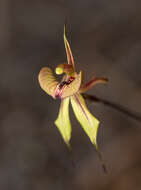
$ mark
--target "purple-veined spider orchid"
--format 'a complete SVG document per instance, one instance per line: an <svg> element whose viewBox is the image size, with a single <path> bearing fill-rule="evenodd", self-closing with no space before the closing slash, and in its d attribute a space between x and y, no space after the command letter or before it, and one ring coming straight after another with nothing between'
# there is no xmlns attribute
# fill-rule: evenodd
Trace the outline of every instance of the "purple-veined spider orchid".
<svg viewBox="0 0 141 190"><path fill-rule="evenodd" d="M55 71L57 75L65 74L62 79L61 82L58 82L53 74L52 70L48 67L45 67L40 70L39 75L38 77L41 88L49 95L51 95L54 99L59 98L61 99L61 103L60 107L59 114L55 122L55 124L59 130L65 142L70 149L71 129L71 124L69 116L69 103L71 100L71 104L75 115L78 121L90 139L90 140L94 146L95 144L95 146L98 151L97 138L97 133L99 125L99 121L90 113L87 107L84 99L81 93L83 93L92 88L95 84L100 83L105 83L107 82L107 78L100 78L94 77L88 82L84 84L83 85L82 76L82 72L81 70L78 74L76 71L73 57L69 43L66 37L65 30L65 26L64 29L64 40L65 48L67 56L67 64L60 64L56 67Z"/></svg>

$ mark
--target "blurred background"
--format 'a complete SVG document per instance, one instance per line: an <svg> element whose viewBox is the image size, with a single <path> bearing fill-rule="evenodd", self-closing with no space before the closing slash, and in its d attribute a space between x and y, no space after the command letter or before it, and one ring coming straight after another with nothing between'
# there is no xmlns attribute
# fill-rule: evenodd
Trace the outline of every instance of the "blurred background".
<svg viewBox="0 0 141 190"><path fill-rule="evenodd" d="M40 88L37 77L40 70L44 65L53 68L66 60L65 50L63 40L63 31L64 23L67 22L67 36L70 43L78 72L81 68L85 73L85 80L90 79L94 75L100 77L108 77L110 82L106 85L98 85L92 89L89 93L115 102L141 114L141 6L141 2L137 0L101 0L73 0L69 1L61 0L32 0L28 1L20 0L1 0L0 3L0 111L0 190L73 190L124 190L128 189L141 190L141 123L138 122L117 111L99 104L87 104L92 113L101 121L98 136L98 142L104 159L108 169L108 175L104 174L98 159L95 149L76 120L71 109L72 135L71 144L73 145L71 154L66 147L54 123L59 111L60 100L54 100L49 96Z"/></svg>

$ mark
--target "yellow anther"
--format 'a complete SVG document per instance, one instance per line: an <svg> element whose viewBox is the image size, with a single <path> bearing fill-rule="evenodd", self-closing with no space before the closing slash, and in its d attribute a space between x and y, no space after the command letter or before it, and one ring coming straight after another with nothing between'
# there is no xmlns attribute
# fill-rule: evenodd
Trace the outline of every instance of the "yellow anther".
<svg viewBox="0 0 141 190"><path fill-rule="evenodd" d="M62 73L64 72L63 68L58 67L55 69L55 73L58 75L64 74Z"/></svg>
<svg viewBox="0 0 141 190"><path fill-rule="evenodd" d="M56 68L55 70L56 74L60 75L64 73L66 73L68 75L72 75L73 72L74 74L74 70L72 65L66 64L59 64Z"/></svg>

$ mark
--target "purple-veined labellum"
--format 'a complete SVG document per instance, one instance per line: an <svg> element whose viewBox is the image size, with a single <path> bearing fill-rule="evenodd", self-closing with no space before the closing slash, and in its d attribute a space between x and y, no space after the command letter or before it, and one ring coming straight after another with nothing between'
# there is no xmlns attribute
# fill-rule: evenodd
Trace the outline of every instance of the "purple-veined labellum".
<svg viewBox="0 0 141 190"><path fill-rule="evenodd" d="M76 77L68 77L70 78L66 81L62 81L56 88L55 94L55 98L61 98L64 88L68 86L75 78Z"/></svg>

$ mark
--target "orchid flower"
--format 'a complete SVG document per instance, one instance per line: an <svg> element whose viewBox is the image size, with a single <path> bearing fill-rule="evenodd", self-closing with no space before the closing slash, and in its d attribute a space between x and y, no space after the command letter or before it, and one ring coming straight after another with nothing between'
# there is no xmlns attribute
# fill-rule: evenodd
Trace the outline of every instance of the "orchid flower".
<svg viewBox="0 0 141 190"><path fill-rule="evenodd" d="M99 121L90 113L87 107L84 99L82 95L81 94L90 89L96 84L99 83L107 82L107 78L100 78L94 77L88 82L84 84L83 85L82 76L82 72L81 70L78 74L76 71L73 57L69 43L66 37L65 30L65 26L64 29L64 40L65 48L67 56L67 65L66 63L62 64L60 64L56 67L55 72L58 75L65 74L62 78L61 82L58 82L53 74L52 70L48 67L45 67L40 70L39 75L38 77L41 88L49 95L51 95L54 99L59 98L61 99L61 103L59 113L57 118L55 122L55 124L59 130L64 140L68 147L70 147L71 131L71 124L69 116L69 103L71 100L71 104L75 115L78 121L90 139L90 140L94 146L95 145L96 149L98 149L97 142L97 133L99 125Z"/></svg>

